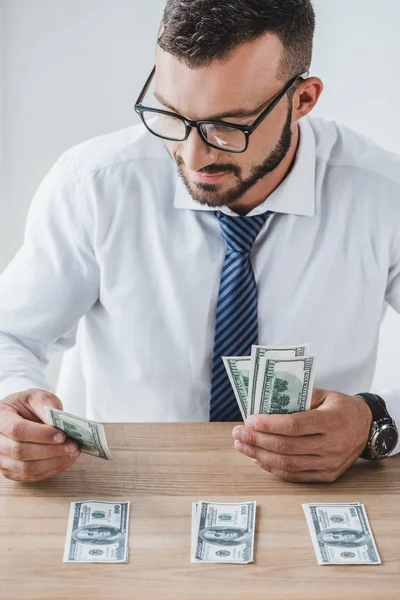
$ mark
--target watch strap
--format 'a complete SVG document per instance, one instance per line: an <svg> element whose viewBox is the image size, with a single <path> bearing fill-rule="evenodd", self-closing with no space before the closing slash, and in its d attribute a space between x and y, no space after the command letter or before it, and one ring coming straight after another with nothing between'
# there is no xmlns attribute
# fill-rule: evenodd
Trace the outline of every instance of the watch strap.
<svg viewBox="0 0 400 600"><path fill-rule="evenodd" d="M396 426L386 408L386 403L381 397L376 394L364 392L366 393L354 394L361 398L366 402L370 409L372 414L372 421L370 434L366 445L360 457L369 460L379 460L379 457L371 451L371 442L374 431L384 420L395 427Z"/></svg>
<svg viewBox="0 0 400 600"><path fill-rule="evenodd" d="M382 398L376 394L370 393L360 393L355 395L361 398L366 402L370 409L372 413L373 421L378 422L386 418L391 418L386 408L386 404Z"/></svg>

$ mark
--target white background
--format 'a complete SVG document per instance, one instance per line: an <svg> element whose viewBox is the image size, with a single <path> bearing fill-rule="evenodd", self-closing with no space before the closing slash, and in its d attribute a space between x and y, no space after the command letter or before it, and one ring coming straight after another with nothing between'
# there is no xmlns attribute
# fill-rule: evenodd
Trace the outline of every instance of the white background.
<svg viewBox="0 0 400 600"><path fill-rule="evenodd" d="M22 242L26 213L34 192L45 174L64 150L86 139L137 123L133 104L153 64L158 25L164 0L0 0L0 272L4 269ZM311 74L321 78L326 88L312 114L341 122L374 139L383 146L400 154L400 121L399 117L400 89L400 43L398 35L400 4L399 0L314 0L317 22ZM400 387L397 341L400 337L400 317L390 308L382 326L377 368L373 388L380 389ZM55 384L61 356L52 358L47 373L50 380Z"/></svg>

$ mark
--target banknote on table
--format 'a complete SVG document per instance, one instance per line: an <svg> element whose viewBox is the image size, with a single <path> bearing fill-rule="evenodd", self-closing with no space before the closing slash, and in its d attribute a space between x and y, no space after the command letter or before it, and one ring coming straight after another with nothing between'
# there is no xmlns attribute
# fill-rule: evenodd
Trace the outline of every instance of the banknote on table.
<svg viewBox="0 0 400 600"><path fill-rule="evenodd" d="M381 560L375 543L364 505L359 502L353 503L319 503L302 505L319 565L338 564L380 564Z"/></svg>
<svg viewBox="0 0 400 600"><path fill-rule="evenodd" d="M71 502L63 562L68 563L128 563L128 531L130 502L114 502L90 500L82 502Z"/></svg>
<svg viewBox="0 0 400 600"><path fill-rule="evenodd" d="M108 460L114 460L108 446L104 428L100 423L82 418L54 408L46 406L45 408L48 419L48 423L61 430L69 437L77 441L83 453L87 454Z"/></svg>
<svg viewBox="0 0 400 600"><path fill-rule="evenodd" d="M223 503L202 501L192 503L191 557L191 562L224 563L237 563L246 564L254 561L254 545L256 506L256 501L237 503Z"/></svg>

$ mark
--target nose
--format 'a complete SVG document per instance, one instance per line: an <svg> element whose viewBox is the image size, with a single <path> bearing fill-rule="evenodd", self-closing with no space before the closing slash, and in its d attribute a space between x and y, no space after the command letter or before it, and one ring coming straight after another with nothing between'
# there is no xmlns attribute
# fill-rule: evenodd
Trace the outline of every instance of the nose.
<svg viewBox="0 0 400 600"><path fill-rule="evenodd" d="M192 128L187 139L181 143L181 147L178 153L182 158L185 164L190 170L197 171L211 164L215 163L218 152L217 150L211 147L202 140L198 132L195 128Z"/></svg>

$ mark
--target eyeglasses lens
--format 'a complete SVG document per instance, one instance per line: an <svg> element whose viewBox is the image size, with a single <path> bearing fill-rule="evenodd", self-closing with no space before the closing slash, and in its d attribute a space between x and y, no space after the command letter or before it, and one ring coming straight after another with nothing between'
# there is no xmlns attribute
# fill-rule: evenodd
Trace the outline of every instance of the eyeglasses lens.
<svg viewBox="0 0 400 600"><path fill-rule="evenodd" d="M235 151L239 151L244 149L246 145L246 138L244 133L240 130L227 126L209 123L205 123L200 126L204 138L211 144L227 151L231 150ZM153 133L163 138L178 141L184 140L186 136L186 127L183 121L172 116L150 111L142 111L142 117L148 129Z"/></svg>

